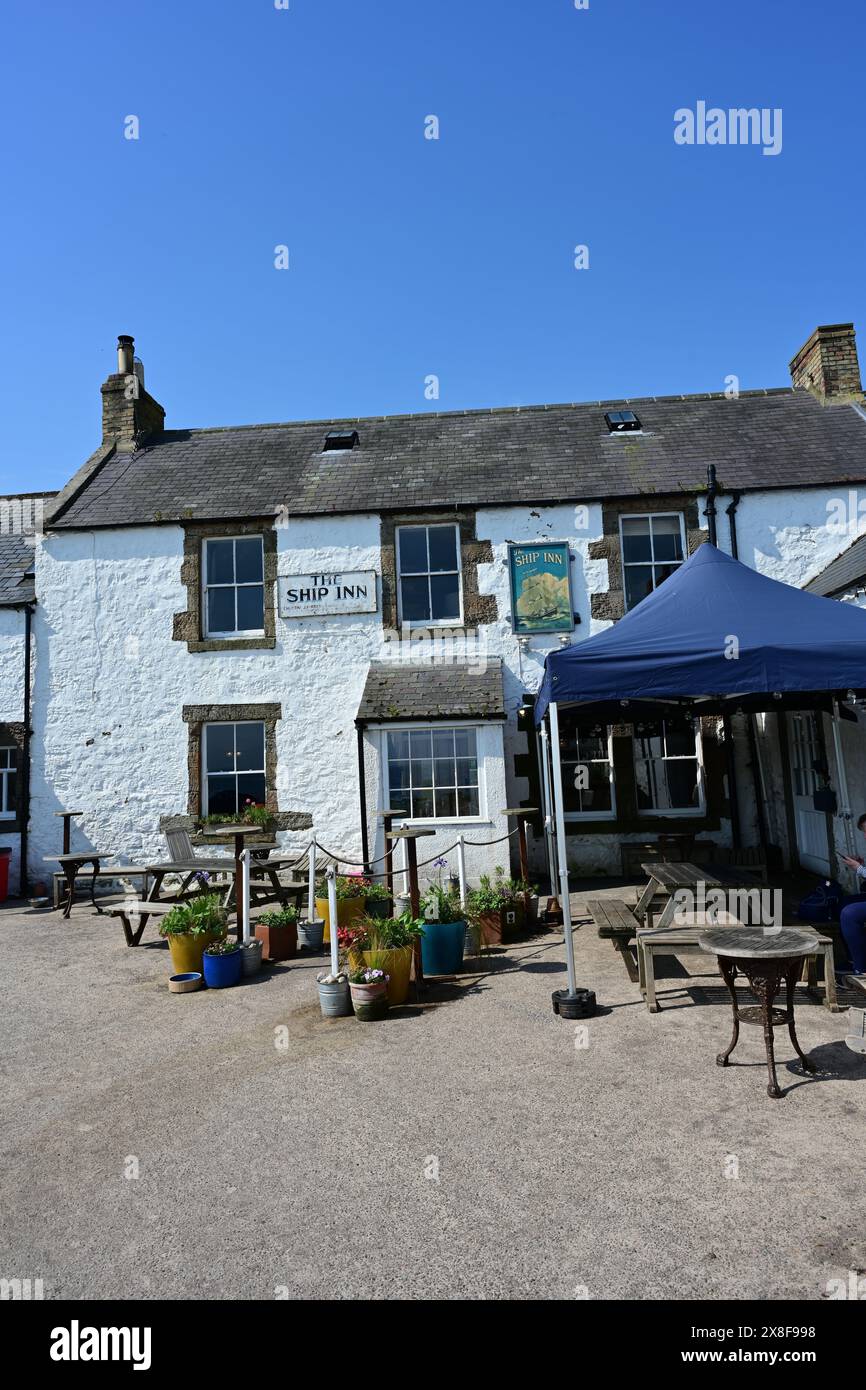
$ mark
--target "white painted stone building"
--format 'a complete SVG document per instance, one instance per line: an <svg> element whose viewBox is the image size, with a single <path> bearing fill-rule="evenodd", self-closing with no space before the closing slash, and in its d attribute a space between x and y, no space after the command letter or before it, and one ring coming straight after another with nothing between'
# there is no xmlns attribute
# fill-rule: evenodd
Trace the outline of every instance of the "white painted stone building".
<svg viewBox="0 0 866 1390"><path fill-rule="evenodd" d="M128 339L120 339L118 371L103 384L103 443L55 499L37 553L29 867L31 880L45 875L43 857L59 849L58 809L81 807L72 841L138 862L165 857L162 827L180 816L193 829L204 814L235 811L249 797L275 811L282 845L301 848L314 830L322 844L361 861L382 855L385 807L433 831L419 858L441 854L461 832L471 841L498 841L511 827L502 808L539 804L534 740L527 714L548 650L592 634L620 616L716 527L717 544L771 577L805 586L836 560L853 540L849 495L866 475L866 428L852 328L819 329L792 362L794 389L455 413L188 431L163 429L163 410L146 391ZM696 729L587 730L565 722L563 764L589 763L590 789L569 794L569 858L579 872L620 872L622 844L680 832L725 845L759 843L754 757L742 719L733 728L739 817L732 828L730 762L715 721ZM763 836L788 861L828 873L845 834L838 817L809 818L804 760L830 743L825 715L757 717L767 808ZM509 558L513 547L550 548L569 547L570 593L568 631L515 633ZM852 757L852 787L866 803L866 739L857 723L843 729ZM468 851L469 877L509 860L507 844ZM529 846L536 877L544 871L543 838L535 833Z"/></svg>

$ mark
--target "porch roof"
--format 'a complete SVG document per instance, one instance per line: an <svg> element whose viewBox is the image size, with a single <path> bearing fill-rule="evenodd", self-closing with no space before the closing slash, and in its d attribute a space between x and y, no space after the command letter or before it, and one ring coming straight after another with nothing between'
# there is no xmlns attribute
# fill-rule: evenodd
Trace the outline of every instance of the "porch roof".
<svg viewBox="0 0 866 1390"><path fill-rule="evenodd" d="M505 719L501 660L487 657L482 671L470 663L441 665L371 663L356 720L357 725L381 722L478 718L489 719Z"/></svg>

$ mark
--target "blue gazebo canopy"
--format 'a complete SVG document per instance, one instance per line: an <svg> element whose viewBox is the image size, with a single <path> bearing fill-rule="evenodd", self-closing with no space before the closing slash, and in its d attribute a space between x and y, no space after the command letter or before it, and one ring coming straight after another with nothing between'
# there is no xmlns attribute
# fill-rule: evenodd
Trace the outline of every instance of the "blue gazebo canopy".
<svg viewBox="0 0 866 1390"><path fill-rule="evenodd" d="M536 701L535 719L540 724L549 704L593 704L626 700L658 701L804 693L862 691L866 684L866 611L855 606L810 594L762 575L706 542L675 572L611 628L547 657L543 681Z"/></svg>

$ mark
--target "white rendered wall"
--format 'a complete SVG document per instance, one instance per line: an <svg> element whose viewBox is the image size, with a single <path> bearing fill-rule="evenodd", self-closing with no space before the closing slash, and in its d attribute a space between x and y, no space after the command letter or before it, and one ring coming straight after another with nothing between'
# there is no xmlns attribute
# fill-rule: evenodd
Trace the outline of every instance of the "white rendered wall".
<svg viewBox="0 0 866 1390"><path fill-rule="evenodd" d="M361 859L360 808L355 720L369 661L395 658L395 645L383 634L381 613L287 621L277 618L275 650L193 653L172 638L173 615L187 609L187 592L180 580L183 534L176 526L48 535L36 554L39 603L33 623L39 659L35 667L31 842L31 869L46 873L41 857L60 849L58 809L82 807L72 841L134 860L161 858L166 848L157 827L161 816L187 811L188 730L180 715L183 704L281 702L284 716L277 726L279 809L311 812L321 842ZM607 561L589 559L589 544L603 535L601 505L522 506L479 510L475 534L493 545L493 562L479 566L479 590L497 599L497 620L481 628L466 657L482 664L490 655L503 658L506 720L500 786L487 794L490 824L478 838L495 838L509 828L498 812L527 798L528 783L514 774L514 756L526 751L526 735L517 732L515 714L524 693L538 690L546 652L559 647L558 637L534 636L520 645L511 631L507 544L565 540L571 546L574 611L582 616L571 640L581 641L609 624L590 618L591 594L608 590ZM800 585L814 575L850 542L832 519L832 488L745 494L738 510L740 557L762 572ZM295 519L277 529L279 574L380 568L380 518L368 516ZM581 872L619 870L621 835L570 835L569 857ZM382 782L375 737L368 735L365 746L369 827L373 850ZM729 498L718 499L720 544L728 550L726 506ZM544 864L543 844L530 840L536 873ZM306 843L305 831L286 837L288 849ZM483 867L503 860L498 846ZM725 842L726 825L712 837Z"/></svg>

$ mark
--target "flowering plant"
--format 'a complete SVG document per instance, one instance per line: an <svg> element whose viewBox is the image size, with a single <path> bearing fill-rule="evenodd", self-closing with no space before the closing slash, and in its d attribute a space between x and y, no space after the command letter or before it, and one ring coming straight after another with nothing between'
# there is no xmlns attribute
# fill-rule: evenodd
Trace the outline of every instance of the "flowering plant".
<svg viewBox="0 0 866 1390"><path fill-rule="evenodd" d="M366 966L362 968L350 971L349 978L350 984L362 985L377 984L387 985L389 977L382 969Z"/></svg>
<svg viewBox="0 0 866 1390"><path fill-rule="evenodd" d="M212 943L205 948L204 954L212 956L223 956L232 954L240 950L240 942L233 938L225 938Z"/></svg>
<svg viewBox="0 0 866 1390"><path fill-rule="evenodd" d="M362 898L368 896L371 885L369 879L361 875L337 875L335 880L337 901L349 899ZM316 885L316 895L321 899L328 899L328 882L326 878L321 878Z"/></svg>

